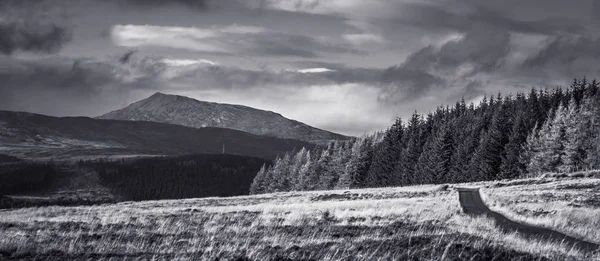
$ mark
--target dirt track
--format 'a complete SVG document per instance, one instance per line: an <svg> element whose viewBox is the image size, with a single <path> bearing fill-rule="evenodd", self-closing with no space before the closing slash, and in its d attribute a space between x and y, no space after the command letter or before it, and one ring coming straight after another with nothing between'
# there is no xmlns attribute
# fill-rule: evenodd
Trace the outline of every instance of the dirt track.
<svg viewBox="0 0 600 261"><path fill-rule="evenodd" d="M523 224L513 221L500 214L490 210L484 203L482 200L478 189L470 189L462 188L457 190L459 191L459 200L464 213L472 215L485 215L495 220L497 225L504 231L517 231L524 236L532 238L540 238L555 241L560 241L586 251L600 251L600 245L572 237L550 229Z"/></svg>

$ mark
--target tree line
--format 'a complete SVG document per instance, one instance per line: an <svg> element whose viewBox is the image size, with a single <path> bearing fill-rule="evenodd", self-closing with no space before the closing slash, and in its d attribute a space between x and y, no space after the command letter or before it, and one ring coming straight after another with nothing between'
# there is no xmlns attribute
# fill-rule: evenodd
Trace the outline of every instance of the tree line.
<svg viewBox="0 0 600 261"><path fill-rule="evenodd" d="M88 194L80 196L74 195L66 200L61 195L67 189L74 193L85 193L92 185L107 188L115 200L152 200L247 195L251 184L258 170L263 166L270 166L273 161L252 157L223 154L199 154L182 156L111 160L102 159L73 162L39 162L13 159L9 162L0 163L0 208L57 205L82 205L106 203L105 195L90 199ZM88 180L90 184L81 184L77 187L68 184L77 184L84 174L88 179L91 172L97 177ZM28 200L21 200L20 196L38 196L35 202Z"/></svg>
<svg viewBox="0 0 600 261"><path fill-rule="evenodd" d="M517 178L529 173L533 175L548 172L562 172L600 168L600 85L596 80L589 82L586 78L575 81L566 89L533 89L529 92L506 96L498 95L484 98L478 105L461 100L453 106L442 106L424 116L416 112L406 121L398 117L393 125L383 132L347 141L334 141L324 148L287 153L277 158L272 166L262 166L252 184L250 192L254 194L295 190L324 190L328 189L373 187L470 182Z"/></svg>
<svg viewBox="0 0 600 261"><path fill-rule="evenodd" d="M108 161L84 162L80 163L98 172L101 184L109 188L114 193L124 200L149 200L190 198L245 195L249 194L249 188L257 172L263 165L268 166L272 161L252 157L222 154L201 154L175 157L145 158L132 161Z"/></svg>

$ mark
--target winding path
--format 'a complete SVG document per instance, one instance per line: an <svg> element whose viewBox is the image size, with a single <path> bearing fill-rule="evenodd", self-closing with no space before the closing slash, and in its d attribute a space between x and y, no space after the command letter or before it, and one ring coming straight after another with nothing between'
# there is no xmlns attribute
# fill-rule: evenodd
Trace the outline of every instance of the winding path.
<svg viewBox="0 0 600 261"><path fill-rule="evenodd" d="M463 211L467 214L478 216L481 215L485 215L495 220L498 227L499 227L504 231L510 232L515 231L529 238L541 238L547 240L558 241L562 241L562 242L585 251L600 251L600 245L572 237L550 229L519 223L511 220L500 214L489 209L482 200L478 189L458 188L459 200Z"/></svg>

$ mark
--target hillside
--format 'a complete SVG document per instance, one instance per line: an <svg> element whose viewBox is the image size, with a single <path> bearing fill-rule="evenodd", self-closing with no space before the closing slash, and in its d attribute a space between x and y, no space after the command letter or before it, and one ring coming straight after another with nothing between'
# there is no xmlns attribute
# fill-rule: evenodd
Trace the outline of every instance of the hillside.
<svg viewBox="0 0 600 261"><path fill-rule="evenodd" d="M499 229L492 220L484 217L472 217L461 212L457 192L444 186L428 185L396 188L278 193L243 197L127 202L102 206L34 208L3 211L0 217L0 259L102 259L255 260L511 260L598 260L598 253L590 253L555 242L536 239L527 239L516 233L505 232ZM600 224L589 220L597 220L598 211L592 202L584 203L597 195L588 188L599 188L600 179L545 178L522 180L506 183L493 182L464 184L459 186L484 187L488 202L500 202L519 211L515 215L535 221L568 234L599 243ZM554 193L559 189L558 197L545 196L550 192ZM561 217L574 213L569 220Z"/></svg>
<svg viewBox="0 0 600 261"><path fill-rule="evenodd" d="M203 128L193 128L176 125L152 122L134 121L102 120L83 117L53 117L36 114L18 112L0 111L0 153L8 154L22 158L49 159L72 159L105 156L113 156L124 157L146 155L177 155L199 153L222 153L223 145L227 154L245 155L271 159L282 153L303 147L314 148L315 145L301 141L256 135L236 130L209 127Z"/></svg>
<svg viewBox="0 0 600 261"><path fill-rule="evenodd" d="M134 103L122 109L117 110L98 117L100 119L126 120L133 121L148 121L175 124L194 128L211 127L218 127L239 130L259 135L263 135L289 139L301 140L313 143L323 144L330 140L348 139L349 137L315 128L294 120L288 119L279 114L269 111L260 110L245 106L199 101L188 97L156 93L148 98Z"/></svg>

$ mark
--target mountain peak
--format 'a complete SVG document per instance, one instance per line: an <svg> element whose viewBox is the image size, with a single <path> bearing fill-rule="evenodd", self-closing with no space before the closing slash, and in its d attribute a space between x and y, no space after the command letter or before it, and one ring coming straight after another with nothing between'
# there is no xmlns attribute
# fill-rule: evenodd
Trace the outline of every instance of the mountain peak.
<svg viewBox="0 0 600 261"><path fill-rule="evenodd" d="M143 100L150 100L161 99L168 98L181 97L181 96L170 94L166 94L161 92L157 92L145 99Z"/></svg>
<svg viewBox="0 0 600 261"><path fill-rule="evenodd" d="M123 108L98 117L104 119L141 121L150 121L174 124L197 128L208 127L218 127L239 130L259 135L301 140L321 144L331 140L348 139L349 137L312 127L300 122L286 118L279 114L269 111L261 110L241 105L225 104L195 100L188 97L157 92L149 97Z"/></svg>
<svg viewBox="0 0 600 261"><path fill-rule="evenodd" d="M149 97L148 98L156 97L167 96L171 96L170 94L166 94L161 92L157 92L155 93Z"/></svg>

